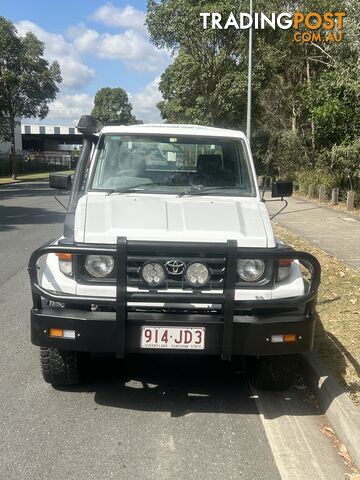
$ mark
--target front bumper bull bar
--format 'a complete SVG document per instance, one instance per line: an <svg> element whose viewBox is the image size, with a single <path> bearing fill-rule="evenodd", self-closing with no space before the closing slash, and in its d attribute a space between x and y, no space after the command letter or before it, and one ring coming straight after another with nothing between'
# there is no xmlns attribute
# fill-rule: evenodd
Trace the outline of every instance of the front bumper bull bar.
<svg viewBox="0 0 360 480"><path fill-rule="evenodd" d="M116 355L122 358L126 352L126 341L128 318L128 302L145 303L155 303L164 302L168 305L182 303L221 304L222 344L221 355L224 360L231 360L233 341L234 310L245 310L268 311L272 309L282 309L291 310L304 305L305 313L305 318L311 318L320 282L321 269L318 260L309 253L296 251L286 246L279 245L275 248L250 248L238 247L236 240L229 240L225 243L128 241L125 237L118 237L116 245L68 243L53 244L49 242L35 251L31 255L28 269L30 277L33 301L33 314L41 314L42 308L42 298L55 302L68 303L74 305L86 305L97 304L114 307L116 311L115 335L116 339ZM192 255L193 250L200 250L205 254L222 254L226 259L224 285L223 291L219 293L206 293L199 291L193 291L184 293L149 291L127 291L127 261L128 255L141 255L151 250L160 251L167 255ZM38 262L41 257L53 253L70 253L80 255L113 255L115 259L116 297L102 297L74 295L58 292L51 292L43 288L39 283L38 274L39 269ZM309 272L311 277L305 294L297 297L266 300L245 300L235 301L235 293L237 277L237 259L251 259L254 258L266 260L289 259L297 259Z"/></svg>

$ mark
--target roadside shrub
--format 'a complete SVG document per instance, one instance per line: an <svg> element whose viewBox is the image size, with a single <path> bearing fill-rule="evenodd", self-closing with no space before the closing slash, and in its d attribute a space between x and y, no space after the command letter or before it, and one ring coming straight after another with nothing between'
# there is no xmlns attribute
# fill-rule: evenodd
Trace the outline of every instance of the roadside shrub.
<svg viewBox="0 0 360 480"><path fill-rule="evenodd" d="M277 171L277 176L283 180L296 180L296 170L302 167L306 162L306 151L301 138L296 132L288 131L284 131L274 140L273 149L275 146L275 151L272 156L272 162Z"/></svg>
<svg viewBox="0 0 360 480"><path fill-rule="evenodd" d="M323 150L316 155L316 162L317 168L313 169L302 169L296 173L296 178L299 185L299 190L301 194L308 195L309 185L314 185L315 193L317 197L320 185L324 185L326 189L326 195L330 197L332 188L339 188L339 201L346 201L347 193L350 190L355 191L355 206L360 207L360 137L352 141L346 140L342 144L333 146L331 150Z"/></svg>
<svg viewBox="0 0 360 480"><path fill-rule="evenodd" d="M360 138L356 138L353 142L347 144L343 143L340 145L334 145L331 151L330 158L331 156L331 168L336 171L342 172L343 176L347 177L352 188L356 191L360 189Z"/></svg>
<svg viewBox="0 0 360 480"><path fill-rule="evenodd" d="M301 171L296 173L296 179L298 183L300 193L307 195L309 190L309 185L314 185L315 189L315 192L318 192L320 186L323 185L325 186L327 195L331 190L333 188L339 186L339 180L337 176L333 174L325 172L324 170L318 169L312 169Z"/></svg>
<svg viewBox="0 0 360 480"><path fill-rule="evenodd" d="M349 177L345 172L342 174L334 172L328 172L322 169L316 168L317 169L305 170L296 173L296 179L299 189L299 193L303 195L308 195L310 185L314 185L314 194L316 198L319 193L319 188L321 185L325 186L326 194L327 198L331 198L331 192L333 188L339 188L339 200L345 202L347 197L347 192L352 188L355 192L355 205L360 207L360 195L359 182L355 180L351 181Z"/></svg>

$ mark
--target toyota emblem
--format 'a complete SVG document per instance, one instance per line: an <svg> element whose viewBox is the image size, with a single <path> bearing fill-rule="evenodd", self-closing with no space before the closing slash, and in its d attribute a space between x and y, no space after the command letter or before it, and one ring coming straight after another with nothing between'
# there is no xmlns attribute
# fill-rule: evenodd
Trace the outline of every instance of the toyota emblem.
<svg viewBox="0 0 360 480"><path fill-rule="evenodd" d="M167 262L166 262L165 266L168 273L172 275L180 275L184 272L186 264L182 261L176 260L171 260Z"/></svg>

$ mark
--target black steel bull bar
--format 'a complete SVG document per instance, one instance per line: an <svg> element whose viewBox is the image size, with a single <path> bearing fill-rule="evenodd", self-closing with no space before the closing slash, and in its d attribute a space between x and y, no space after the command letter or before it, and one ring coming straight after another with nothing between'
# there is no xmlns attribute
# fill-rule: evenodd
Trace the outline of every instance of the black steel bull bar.
<svg viewBox="0 0 360 480"><path fill-rule="evenodd" d="M117 245L66 243L54 244L52 240L33 252L30 258L28 270L30 278L34 309L39 311L42 307L42 298L57 302L86 305L97 304L116 307L116 325L118 350L117 355L122 357L125 353L125 346L128 302L150 302L216 304L222 304L223 326L222 358L228 361L231 357L234 308L264 310L271 308L296 307L304 304L309 315L316 300L317 291L320 283L321 269L319 262L314 256L308 253L294 250L286 246L279 245L275 248L258 248L238 247L236 240L229 240L225 243L127 241L126 237L117 237ZM171 291L161 292L156 291L136 292L127 291L127 255L140 255L152 250L164 252L168 255L176 254L193 255L194 250L200 251L205 254L222 254L226 259L224 285L223 291L219 293L206 293L195 290L188 293L176 293ZM113 255L115 259L116 285L116 297L101 297L76 295L48 291L39 284L38 273L39 269L38 262L41 257L53 253L69 253L81 255ZM237 277L237 259L253 259L253 258L265 260L290 259L298 260L311 273L311 280L305 294L297 297L266 300L247 300L235 301L235 293Z"/></svg>

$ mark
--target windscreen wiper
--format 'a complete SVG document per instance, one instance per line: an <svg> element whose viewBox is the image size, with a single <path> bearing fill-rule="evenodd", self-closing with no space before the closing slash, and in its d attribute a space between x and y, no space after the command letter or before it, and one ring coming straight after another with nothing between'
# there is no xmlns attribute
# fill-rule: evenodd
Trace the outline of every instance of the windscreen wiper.
<svg viewBox="0 0 360 480"><path fill-rule="evenodd" d="M114 193L120 193L124 192L125 193L132 192L136 192L138 188L148 186L150 187L156 185L160 185L160 182L155 182L149 181L151 182L144 182L137 184L129 186L126 186L115 188L111 190L106 195L110 195Z"/></svg>
<svg viewBox="0 0 360 480"><path fill-rule="evenodd" d="M227 190L230 188L224 187L210 187L206 188L193 188L189 190L181 192L178 196L179 197L188 196L201 195L199 196L206 195L211 195L211 194L220 190Z"/></svg>

